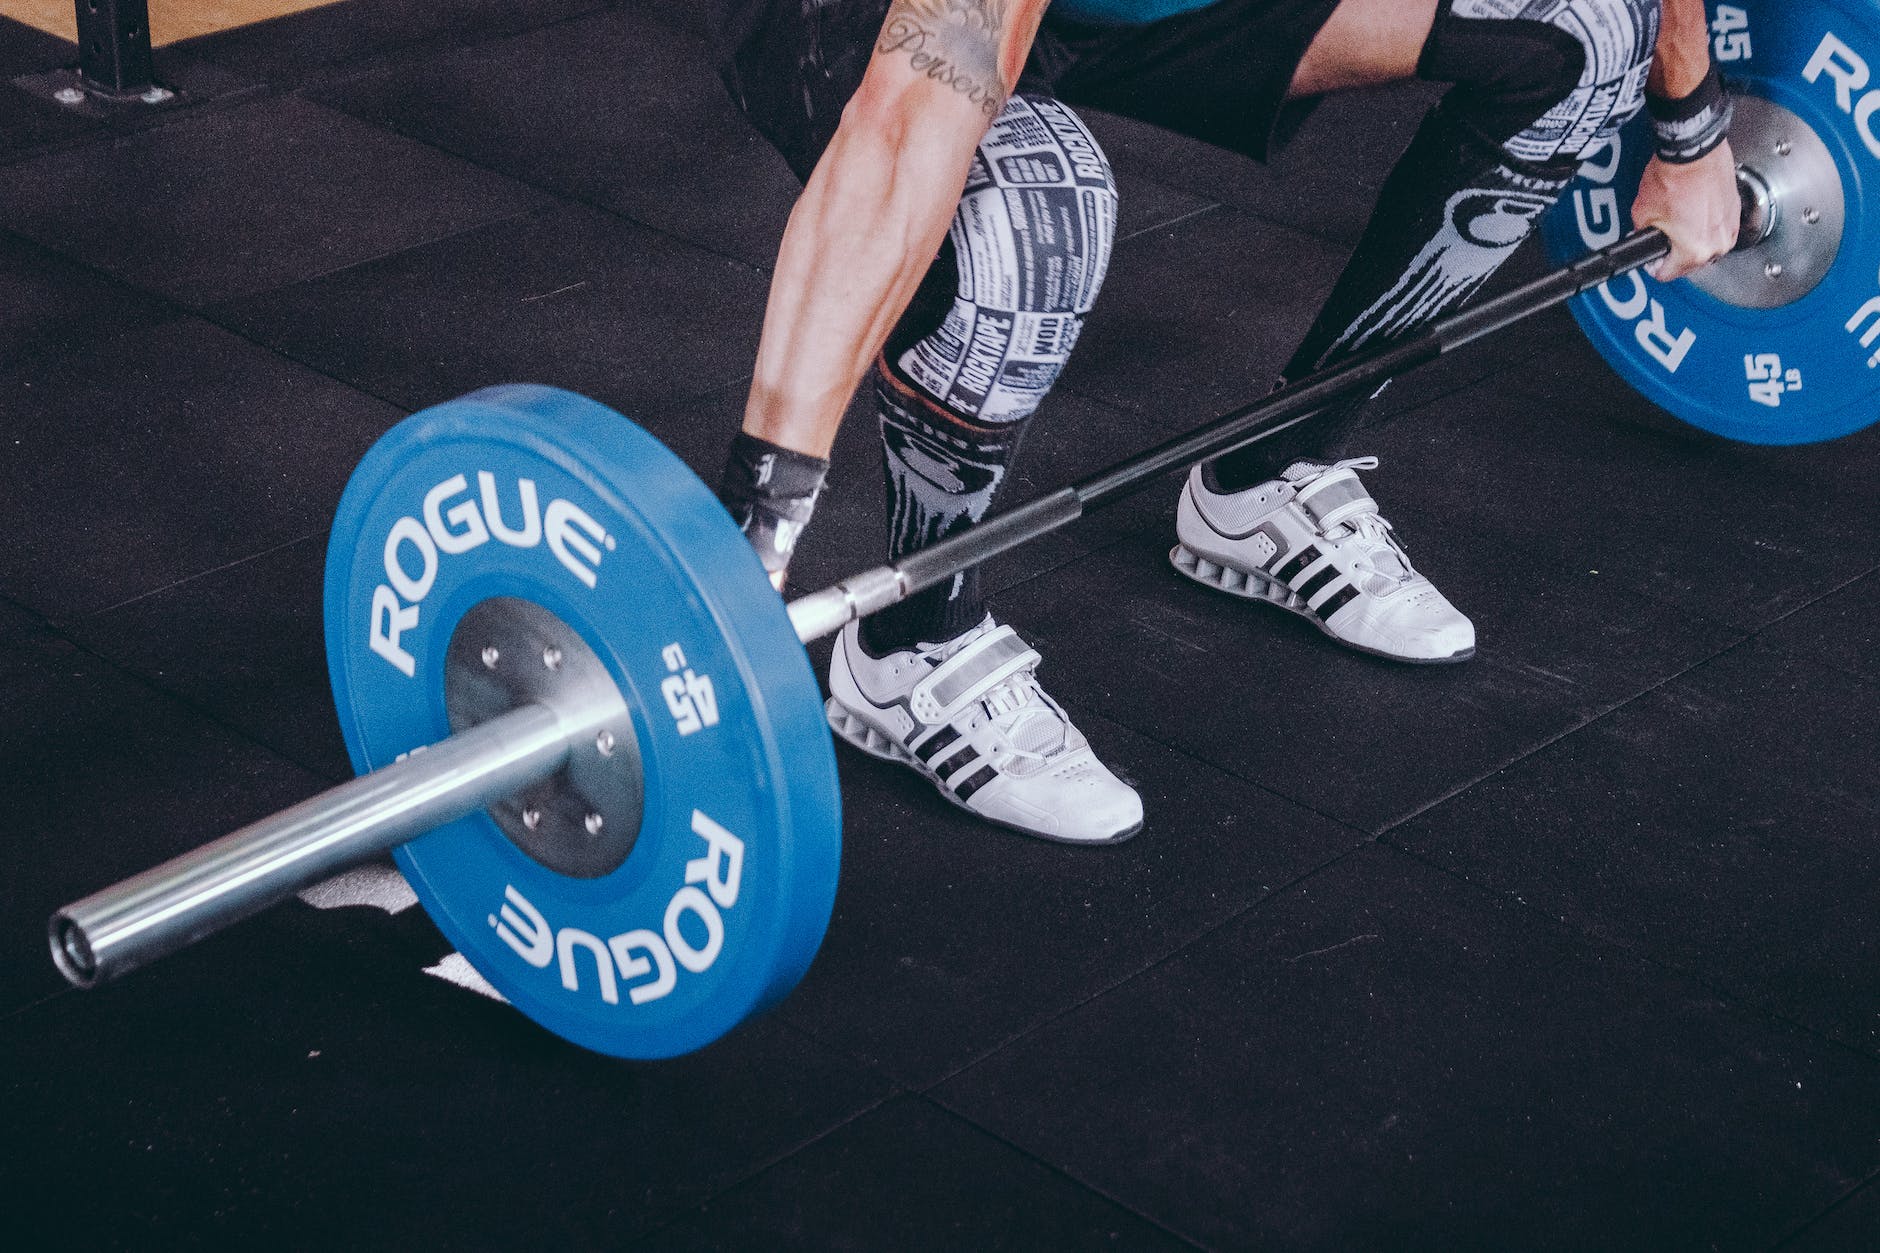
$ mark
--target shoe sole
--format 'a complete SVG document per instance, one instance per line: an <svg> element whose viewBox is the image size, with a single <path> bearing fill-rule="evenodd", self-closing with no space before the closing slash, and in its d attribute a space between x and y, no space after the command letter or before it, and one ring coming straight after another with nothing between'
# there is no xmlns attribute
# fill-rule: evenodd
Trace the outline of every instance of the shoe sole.
<svg viewBox="0 0 1880 1253"><path fill-rule="evenodd" d="M833 733L855 748L881 760L909 766L934 785L943 798L979 821L998 826L1033 838L1055 843L1085 847L1113 845L1127 841L1143 828L1141 822L1115 835L1097 839L1076 839L1046 834L992 817L973 809L957 797L932 770L896 741L831 696L825 700L826 719Z"/></svg>
<svg viewBox="0 0 1880 1253"><path fill-rule="evenodd" d="M1242 598L1276 606L1309 621L1329 638L1343 646L1362 653L1403 664L1418 665L1446 665L1467 661L1475 655L1475 648L1471 647L1443 657L1413 657L1392 653L1351 642L1335 634L1319 616L1312 612L1306 600L1285 585L1267 577L1226 566L1202 557L1183 544L1179 543L1170 550L1170 561L1177 571L1206 587Z"/></svg>

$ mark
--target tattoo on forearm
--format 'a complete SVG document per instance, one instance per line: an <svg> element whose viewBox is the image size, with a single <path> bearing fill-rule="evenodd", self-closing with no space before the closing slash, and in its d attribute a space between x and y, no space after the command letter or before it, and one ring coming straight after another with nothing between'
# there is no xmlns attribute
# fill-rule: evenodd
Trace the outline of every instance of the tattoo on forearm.
<svg viewBox="0 0 1880 1253"><path fill-rule="evenodd" d="M989 119L997 116L1007 95L999 70L999 48L1009 0L893 0L876 51L878 56L906 56L911 69L967 98Z"/></svg>

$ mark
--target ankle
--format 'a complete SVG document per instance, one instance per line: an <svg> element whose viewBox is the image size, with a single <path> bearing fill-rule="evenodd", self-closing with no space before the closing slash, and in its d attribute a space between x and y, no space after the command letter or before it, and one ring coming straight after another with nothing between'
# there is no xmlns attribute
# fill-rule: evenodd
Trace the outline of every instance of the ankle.
<svg viewBox="0 0 1880 1253"><path fill-rule="evenodd" d="M856 638L864 653L873 660L880 660L894 653L922 647L944 646L957 640L988 621L988 612L977 596L964 595L938 605L910 600L864 619L860 623Z"/></svg>

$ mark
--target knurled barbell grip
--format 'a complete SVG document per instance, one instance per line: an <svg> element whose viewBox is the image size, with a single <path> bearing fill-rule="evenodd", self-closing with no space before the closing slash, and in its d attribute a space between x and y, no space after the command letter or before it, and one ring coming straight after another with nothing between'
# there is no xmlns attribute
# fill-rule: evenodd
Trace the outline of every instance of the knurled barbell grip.
<svg viewBox="0 0 1880 1253"><path fill-rule="evenodd" d="M1309 419L1338 399L1379 386L1392 378L1669 254L1671 241L1656 228L1646 228L1504 294L1434 322L1417 336L1357 354L1053 493L1003 513L891 564L876 567L791 602L787 609L800 640L807 643L940 582L980 562L1056 530L1135 491L1166 472L1270 437Z"/></svg>
<svg viewBox="0 0 1880 1253"><path fill-rule="evenodd" d="M1432 324L1428 332L1441 338L1439 355L1474 341L1668 255L1672 248L1669 238L1656 228L1645 228L1502 295L1481 302Z"/></svg>
<svg viewBox="0 0 1880 1253"><path fill-rule="evenodd" d="M989 519L961 533L908 555L898 563L876 567L791 602L787 609L800 640L806 642L837 631L850 622L893 604L912 594L943 581L993 555L1007 551L1057 529L1080 517L1085 506L1073 487L1067 487Z"/></svg>

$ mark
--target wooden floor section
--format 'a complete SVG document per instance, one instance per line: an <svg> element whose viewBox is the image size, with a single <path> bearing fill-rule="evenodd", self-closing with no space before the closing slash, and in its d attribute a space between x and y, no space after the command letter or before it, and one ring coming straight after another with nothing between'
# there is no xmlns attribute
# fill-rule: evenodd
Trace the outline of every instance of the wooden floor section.
<svg viewBox="0 0 1880 1253"><path fill-rule="evenodd" d="M153 46L158 46L339 2L335 0L149 0ZM0 0L0 15L76 43L76 18L73 0Z"/></svg>

